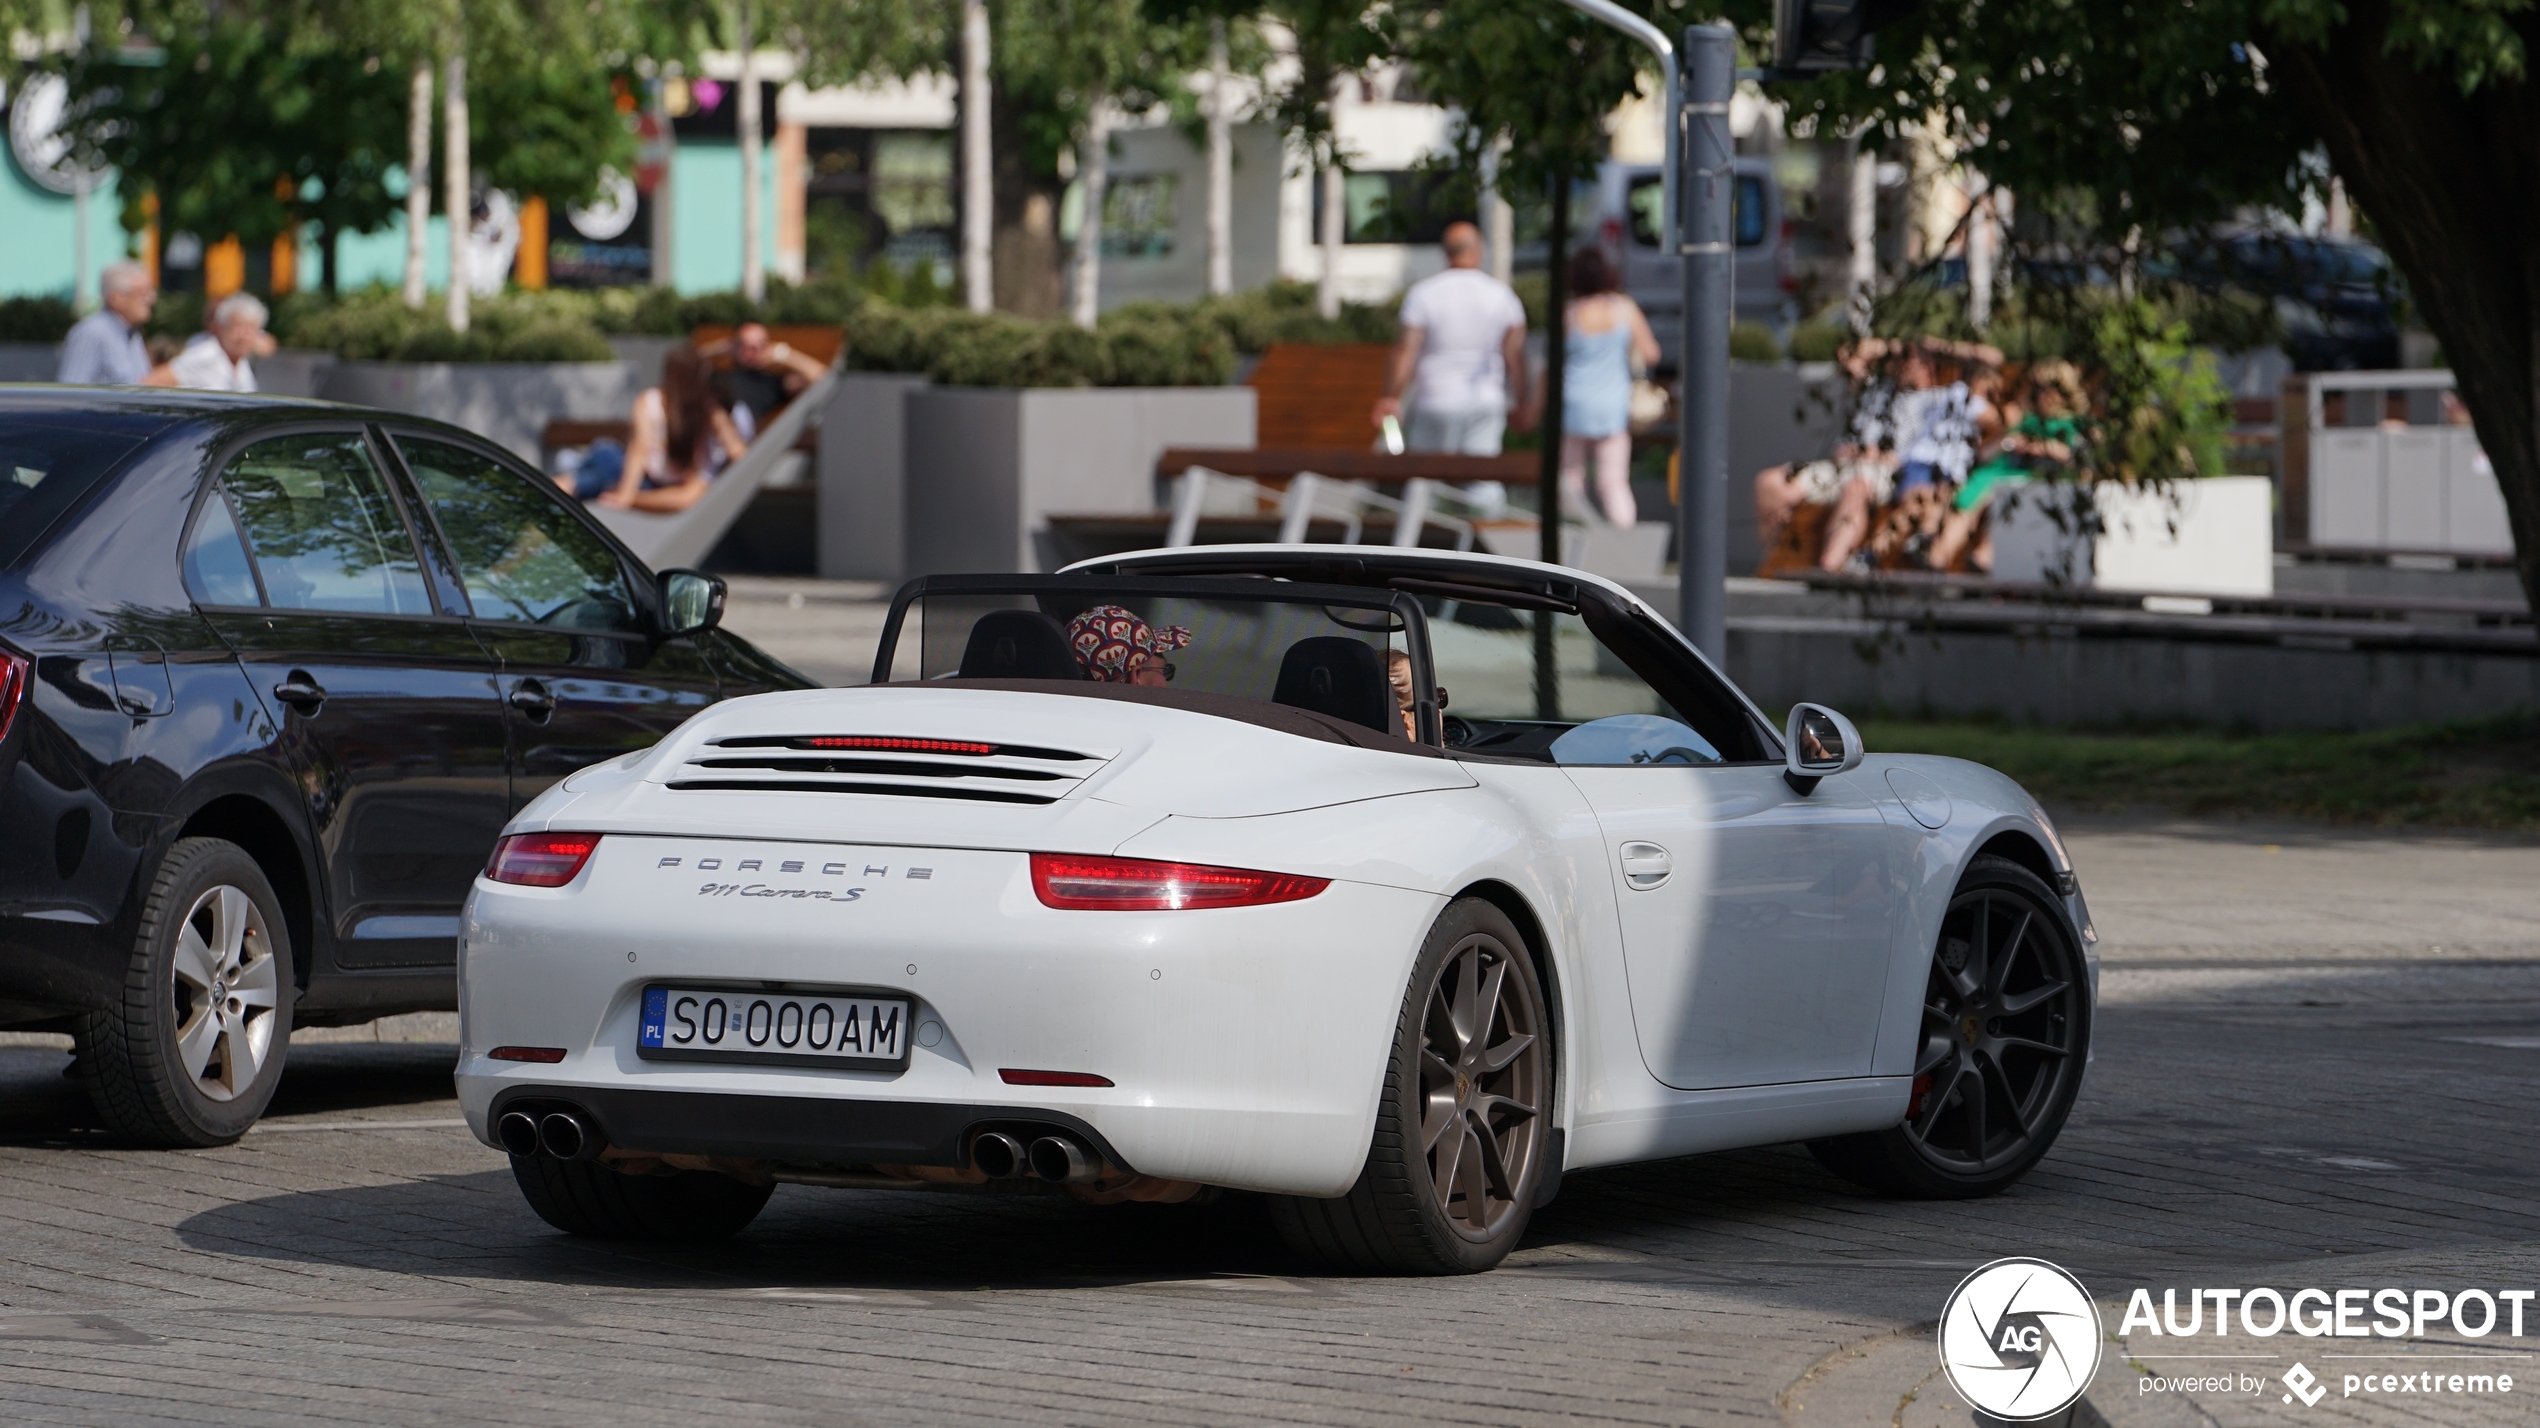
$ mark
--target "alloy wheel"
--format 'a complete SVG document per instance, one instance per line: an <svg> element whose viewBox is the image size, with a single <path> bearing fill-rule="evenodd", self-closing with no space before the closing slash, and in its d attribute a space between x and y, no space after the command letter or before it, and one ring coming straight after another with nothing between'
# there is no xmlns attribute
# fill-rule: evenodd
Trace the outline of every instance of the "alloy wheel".
<svg viewBox="0 0 2540 1428"><path fill-rule="evenodd" d="M2077 1011L2083 974L2069 939L2051 913L2010 890L1979 888L1959 894L1946 913L1925 999L1922 1038L1903 1133L1930 1165L1958 1175L1977 1175L2017 1160L2039 1133L2052 1133L2053 1111L2080 1070Z"/></svg>
<svg viewBox="0 0 2540 1428"><path fill-rule="evenodd" d="M246 891L224 884L206 890L193 904L180 927L174 950L172 980L179 1060L195 1088L210 1101L228 1102L252 1086L272 1050L278 994L277 964L263 915Z"/></svg>
<svg viewBox="0 0 2540 1428"><path fill-rule="evenodd" d="M1490 1239L1521 1209L1520 1197L1530 1191L1540 1139L1540 1111L1548 1077L1541 1009L1530 978L1514 970L1515 952L1491 935L1478 933L1461 940L1443 961L1428 993L1423 1020L1420 1071L1422 1098L1422 1149L1438 1205L1461 1237L1478 1242Z"/></svg>

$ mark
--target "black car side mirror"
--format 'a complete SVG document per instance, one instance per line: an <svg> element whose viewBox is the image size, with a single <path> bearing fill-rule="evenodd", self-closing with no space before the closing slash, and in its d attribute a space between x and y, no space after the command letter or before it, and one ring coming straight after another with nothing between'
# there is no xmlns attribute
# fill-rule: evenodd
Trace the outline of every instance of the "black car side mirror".
<svg viewBox="0 0 2540 1428"><path fill-rule="evenodd" d="M674 638L702 633L717 626L723 614L727 593L726 584L721 578L692 570L675 569L661 572L658 577L663 638Z"/></svg>
<svg viewBox="0 0 2540 1428"><path fill-rule="evenodd" d="M1852 770L1862 764L1865 754L1858 731L1846 717L1822 706L1803 703L1794 706L1789 713L1785 747L1785 780L1799 795L1809 795L1823 778Z"/></svg>

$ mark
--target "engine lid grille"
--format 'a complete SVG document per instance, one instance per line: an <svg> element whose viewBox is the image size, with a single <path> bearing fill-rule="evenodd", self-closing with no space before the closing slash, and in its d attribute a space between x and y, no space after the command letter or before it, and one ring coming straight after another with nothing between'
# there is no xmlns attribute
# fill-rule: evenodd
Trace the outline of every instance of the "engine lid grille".
<svg viewBox="0 0 2540 1428"><path fill-rule="evenodd" d="M936 798L983 802L1041 805L1055 802L1109 759L1105 754L993 741L878 734L744 735L708 741L666 785L674 791L778 792Z"/></svg>

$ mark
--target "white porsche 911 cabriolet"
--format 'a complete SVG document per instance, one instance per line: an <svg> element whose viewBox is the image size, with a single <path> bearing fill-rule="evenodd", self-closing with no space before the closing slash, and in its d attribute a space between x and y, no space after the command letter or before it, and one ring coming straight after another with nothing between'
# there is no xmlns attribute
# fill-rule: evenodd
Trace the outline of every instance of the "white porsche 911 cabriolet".
<svg viewBox="0 0 2540 1428"><path fill-rule="evenodd" d="M1803 703L1779 730L1673 630L1622 588L1569 569L1453 552L1264 545L1109 556L1050 576L923 577L897 594L868 687L758 695L711 706L652 749L585 769L524 808L476 885L462 926L460 1096L474 1132L507 1152L529 1204L564 1231L641 1239L718 1237L748 1224L777 1185L1038 1189L1105 1202L1261 1191L1291 1244L1338 1267L1465 1273L1497 1264L1569 1170L1799 1140L1835 1173L1887 1194L1970 1197L2002 1190L2049 1150L2084 1074L2095 993L2095 940L2069 859L2040 806L2002 774L1949 758L1867 755L1843 716Z"/></svg>

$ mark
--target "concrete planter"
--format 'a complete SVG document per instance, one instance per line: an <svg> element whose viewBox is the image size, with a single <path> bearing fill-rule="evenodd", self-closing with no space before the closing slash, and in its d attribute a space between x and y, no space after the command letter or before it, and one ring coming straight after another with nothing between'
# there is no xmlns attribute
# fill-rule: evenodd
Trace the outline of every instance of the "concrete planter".
<svg viewBox="0 0 2540 1428"><path fill-rule="evenodd" d="M903 393L906 573L1032 572L1058 564L1046 520L1053 513L1112 513L1153 510L1159 506L1153 464L1171 446L1251 447L1256 441L1255 394L1248 388L975 389L923 386Z"/></svg>
<svg viewBox="0 0 2540 1428"><path fill-rule="evenodd" d="M907 398L930 385L922 374L841 372L820 423L824 436L818 455L818 523L816 569L822 578L899 582L908 577L907 494Z"/></svg>
<svg viewBox="0 0 2540 1428"><path fill-rule="evenodd" d="M622 361L585 363L443 364L340 362L326 372L318 395L330 400L373 407L445 421L493 440L534 464L540 459L540 437L550 419L604 420L626 418L636 395L651 379Z"/></svg>
<svg viewBox="0 0 2540 1428"><path fill-rule="evenodd" d="M2103 589L2190 594L2267 595L2273 592L2272 483L2265 477L2216 477L2175 483L2169 495L2108 485L2089 487L2043 482L2003 490L1994 500L1994 578L2009 582L2042 582ZM2095 501L2097 533L2086 532L2084 501Z"/></svg>
<svg viewBox="0 0 2540 1428"><path fill-rule="evenodd" d="M53 382L60 365L60 346L55 344L19 343L0 343L0 382Z"/></svg>

